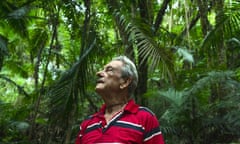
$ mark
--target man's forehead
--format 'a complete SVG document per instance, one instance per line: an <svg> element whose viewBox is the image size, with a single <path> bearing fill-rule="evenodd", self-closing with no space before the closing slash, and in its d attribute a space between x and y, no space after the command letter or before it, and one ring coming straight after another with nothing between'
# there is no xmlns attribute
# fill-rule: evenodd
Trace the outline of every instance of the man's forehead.
<svg viewBox="0 0 240 144"><path fill-rule="evenodd" d="M108 66L114 67L118 67L123 65L123 62L118 60L114 60L110 62L103 67L110 67Z"/></svg>

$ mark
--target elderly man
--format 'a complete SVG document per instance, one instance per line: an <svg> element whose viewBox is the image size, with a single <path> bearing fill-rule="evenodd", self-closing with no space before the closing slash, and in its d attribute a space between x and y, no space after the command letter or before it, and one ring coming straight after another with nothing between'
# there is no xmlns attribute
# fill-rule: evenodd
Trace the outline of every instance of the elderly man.
<svg viewBox="0 0 240 144"><path fill-rule="evenodd" d="M131 96L133 95L134 91L137 86L138 80L138 76L136 68L133 62L125 56L120 56L115 58L104 67L105 68L97 73L98 78L95 90L102 98L105 104L102 107L99 112L98 112L82 122L80 126L80 130L76 140L76 144L142 144L164 144L163 136L160 130L159 123L155 115L149 109L140 106L135 103Z"/></svg>

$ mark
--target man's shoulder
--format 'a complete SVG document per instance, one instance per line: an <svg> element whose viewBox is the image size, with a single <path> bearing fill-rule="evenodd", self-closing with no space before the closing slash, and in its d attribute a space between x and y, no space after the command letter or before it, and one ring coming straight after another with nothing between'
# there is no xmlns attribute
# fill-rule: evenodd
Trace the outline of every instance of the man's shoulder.
<svg viewBox="0 0 240 144"><path fill-rule="evenodd" d="M132 113L136 113L138 115L144 115L155 116L154 112L147 107L145 107L137 104L137 102L136 104L134 100L130 100L128 103L128 104L125 109L126 110L131 112Z"/></svg>
<svg viewBox="0 0 240 144"><path fill-rule="evenodd" d="M90 125L95 125L99 123L99 121L98 114L100 113L97 113L90 115L86 117L85 118L82 122L81 124L82 128L85 128Z"/></svg>
<svg viewBox="0 0 240 144"><path fill-rule="evenodd" d="M98 117L101 113L100 112L96 112L96 113L86 116L82 122L85 123L89 123L87 122L92 121Z"/></svg>
<svg viewBox="0 0 240 144"><path fill-rule="evenodd" d="M146 129L147 130L149 130L154 127L158 127L159 125L158 119L157 118L154 112L147 107L140 106L138 111L136 115L137 119L141 122Z"/></svg>
<svg viewBox="0 0 240 144"><path fill-rule="evenodd" d="M141 106L139 106L138 111L141 113L152 116L155 116L155 113L147 107Z"/></svg>
<svg viewBox="0 0 240 144"><path fill-rule="evenodd" d="M95 113L87 116L86 119L94 119L92 118L97 117L104 114L103 113L102 111L99 111Z"/></svg>

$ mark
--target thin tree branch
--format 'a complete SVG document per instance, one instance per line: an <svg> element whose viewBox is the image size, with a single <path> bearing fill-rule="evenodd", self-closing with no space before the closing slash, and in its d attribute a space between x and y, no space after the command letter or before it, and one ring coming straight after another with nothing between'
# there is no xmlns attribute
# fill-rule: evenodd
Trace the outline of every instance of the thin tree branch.
<svg viewBox="0 0 240 144"><path fill-rule="evenodd" d="M90 7L91 5L90 0L84 0L84 4L86 8L85 15L85 17L84 22L82 35L81 40L81 48L83 51L86 46L86 41L88 38L87 39L89 30L90 18ZM81 58L81 55L80 56Z"/></svg>
<svg viewBox="0 0 240 144"><path fill-rule="evenodd" d="M162 5L159 11L158 12L155 22L154 27L154 32L156 33L157 32L159 28L161 23L162 23L165 12L166 9L168 5L171 1L172 0L164 0Z"/></svg>
<svg viewBox="0 0 240 144"><path fill-rule="evenodd" d="M37 118L37 114L40 106L41 98L42 100L43 93L46 77L48 70L48 66L50 62L50 57L52 53L52 50L54 46L54 40L57 40L58 39L57 30L59 22L58 23L59 12L59 10L54 16L53 18L52 16L53 21L52 25L53 29L52 39L51 39L49 52L48 55L46 62L45 68L44 70L43 79L41 84L40 91L38 94L39 94L36 101L34 105L34 111L32 115L31 125L30 134L29 132L30 139L33 139L35 135L34 135L36 132L36 126L35 119Z"/></svg>
<svg viewBox="0 0 240 144"><path fill-rule="evenodd" d="M29 96L22 86L18 85L17 83L10 79L4 76L0 75L0 79L1 78L10 83L17 87L19 93L25 95L26 97L30 97Z"/></svg>
<svg viewBox="0 0 240 144"><path fill-rule="evenodd" d="M195 26L197 22L200 18L201 14L200 16L200 11L198 11L197 15L192 19L188 26L189 27L187 27L181 32L180 37L184 36L184 34L185 36L188 29L189 31ZM210 11L212 7L212 5L210 2L210 8L209 6L208 11Z"/></svg>
<svg viewBox="0 0 240 144"><path fill-rule="evenodd" d="M185 29L181 32L180 37L184 36L185 35L186 35L188 29L190 31L196 24L200 17L200 12L197 13L197 14L191 21L187 27L185 27Z"/></svg>

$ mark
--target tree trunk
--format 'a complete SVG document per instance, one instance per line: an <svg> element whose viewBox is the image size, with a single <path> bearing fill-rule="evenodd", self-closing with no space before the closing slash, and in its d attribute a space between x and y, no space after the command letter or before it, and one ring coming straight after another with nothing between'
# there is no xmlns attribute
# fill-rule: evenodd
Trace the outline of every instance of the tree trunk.
<svg viewBox="0 0 240 144"><path fill-rule="evenodd" d="M217 34L216 35L218 38L217 48L218 54L217 64L219 65L221 69L225 69L226 67L226 51L224 41L224 35L223 28L221 27L217 30ZM224 0L215 0L215 1L214 5L215 3L216 15L216 24L217 24L221 23L224 16Z"/></svg>
<svg viewBox="0 0 240 144"><path fill-rule="evenodd" d="M201 28L203 35L203 37L205 37L209 31L211 27L210 23L209 23L208 19L207 15L208 17L208 1L206 0L197 0L198 8L199 8L200 20L201 24Z"/></svg>
<svg viewBox="0 0 240 144"><path fill-rule="evenodd" d="M136 98L137 102L141 105L147 105L147 101L145 97L144 99L144 94L146 93L147 89L148 70L148 58L144 59L143 56L139 55L138 56L138 65L139 81L138 86L136 92ZM148 24L152 24L153 20L152 15L150 14L148 6L150 1L140 0L138 2L138 6L140 10L140 14L142 21L143 22ZM138 49L139 51L139 48Z"/></svg>

